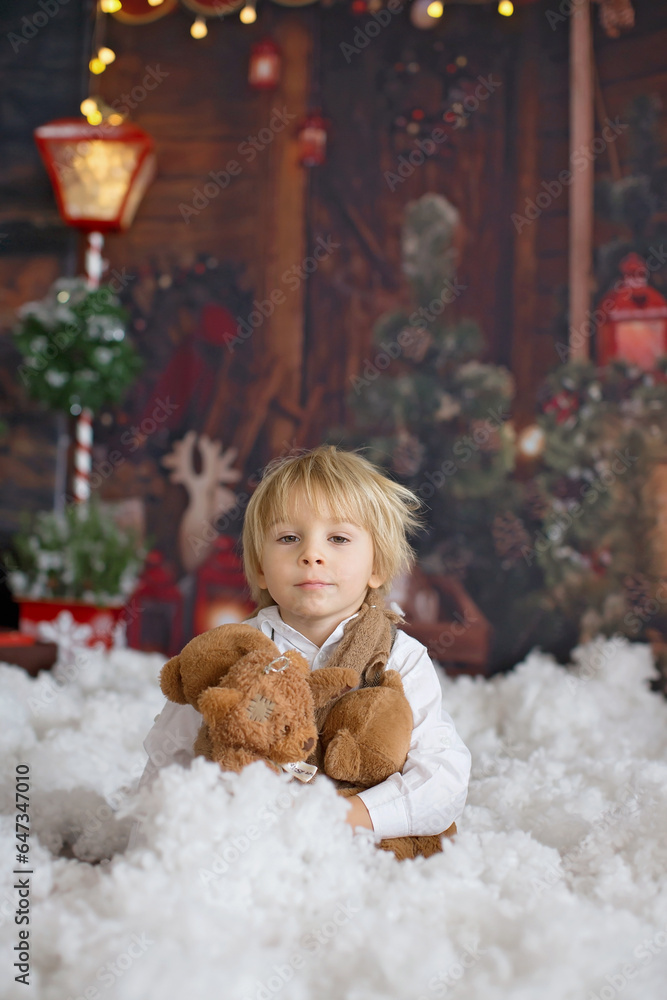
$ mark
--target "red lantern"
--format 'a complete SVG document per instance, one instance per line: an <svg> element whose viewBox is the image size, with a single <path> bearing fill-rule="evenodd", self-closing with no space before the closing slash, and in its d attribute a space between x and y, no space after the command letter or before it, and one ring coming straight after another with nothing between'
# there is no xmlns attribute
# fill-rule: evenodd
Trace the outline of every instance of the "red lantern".
<svg viewBox="0 0 667 1000"><path fill-rule="evenodd" d="M299 151L299 162L304 166L310 167L322 165L326 159L326 152L328 121L322 117L319 111L313 111L302 122L298 133Z"/></svg>
<svg viewBox="0 0 667 1000"><path fill-rule="evenodd" d="M90 125L82 119L66 118L56 120L38 128L34 132L35 140L52 182L60 214L66 223L84 230L101 232L127 229L131 223L141 200L155 173L156 164L153 139L140 128L130 123Z"/></svg>
<svg viewBox="0 0 667 1000"><path fill-rule="evenodd" d="M647 284L648 269L645 262L637 253L631 253L621 261L620 268L623 274L623 279L619 286L605 297L599 306L604 318L598 326L597 337L598 364L605 365L614 358L618 357L645 370L654 370L657 358L667 353L667 300L655 289Z"/></svg>
<svg viewBox="0 0 667 1000"><path fill-rule="evenodd" d="M215 540L212 555L198 570L197 577L194 616L194 635L200 634L222 624L242 622L251 615L255 607L248 595L247 584L240 560L234 551L235 539L230 536L220 535Z"/></svg>
<svg viewBox="0 0 667 1000"><path fill-rule="evenodd" d="M174 573L165 565L162 553L154 549L147 556L146 565L136 589L129 600L126 610L128 646L148 652L160 652L170 656L177 654L182 646L182 594L176 583Z"/></svg>
<svg viewBox="0 0 667 1000"><path fill-rule="evenodd" d="M281 62L281 51L278 45L270 38L265 38L254 44L250 50L249 73L248 77L249 85L256 90L274 90L278 85L280 80Z"/></svg>

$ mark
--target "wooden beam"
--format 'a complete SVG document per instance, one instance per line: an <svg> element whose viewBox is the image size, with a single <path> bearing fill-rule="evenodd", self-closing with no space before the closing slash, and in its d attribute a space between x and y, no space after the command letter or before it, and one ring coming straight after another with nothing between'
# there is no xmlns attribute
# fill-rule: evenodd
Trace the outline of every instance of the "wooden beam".
<svg viewBox="0 0 667 1000"><path fill-rule="evenodd" d="M538 221L534 220L524 224L514 237L514 264L512 282L512 325L511 368L517 384L517 406L514 411L519 429L532 419L534 410L534 360L537 318L538 275L537 270L537 249ZM516 213L522 217L527 202L535 198L539 188L538 163L538 129L540 116L539 103L539 35L536 22L537 12L533 7L524 11L525 23L519 51L515 91L517 97L515 142L516 146L516 182L515 195Z"/></svg>
<svg viewBox="0 0 667 1000"><path fill-rule="evenodd" d="M305 205L307 193L307 169L298 163L297 127L307 110L311 64L312 33L301 11L280 19L274 35L283 52L283 71L280 89L275 96L275 106L286 109L291 118L289 126L276 135L270 150L270 193L266 231L267 245L265 300L274 293L279 300L266 326L265 352L282 371L281 396L288 403L300 406L304 340L305 281L285 283L281 278L295 266L299 269L306 256ZM273 412L267 430L267 447L271 457L283 450L293 430L293 418Z"/></svg>
<svg viewBox="0 0 667 1000"><path fill-rule="evenodd" d="M590 347L586 314L589 309L592 286L593 192L594 168L592 153L594 106L592 59L592 41L590 0L582 0L570 16L570 165L576 151L589 151L583 158L584 166L574 170L570 194L569 231L569 326L570 360L584 361L589 357Z"/></svg>

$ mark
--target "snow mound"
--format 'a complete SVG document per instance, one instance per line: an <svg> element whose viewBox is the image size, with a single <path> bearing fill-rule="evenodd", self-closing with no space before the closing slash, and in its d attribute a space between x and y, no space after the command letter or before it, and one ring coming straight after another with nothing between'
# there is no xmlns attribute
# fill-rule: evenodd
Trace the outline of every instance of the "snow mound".
<svg viewBox="0 0 667 1000"><path fill-rule="evenodd" d="M572 668L564 669L536 650L511 673L491 680L441 677L444 702L474 758L469 798L457 836L439 856L401 863L376 848L368 831L354 835L344 820L346 805L327 780L305 787L256 763L237 776L197 759L189 771L175 766L163 770L151 788L134 791L145 762L142 742L163 702L156 680L163 659L126 650L87 656L75 669L33 679L17 668L0 665L0 749L4 763L0 797L0 837L7 860L16 857L14 799L17 764L30 766L30 906L31 996L44 1000L210 1000L431 1000L449 996L476 1000L664 1000L667 974L667 703L648 688L654 669L648 646L599 640L574 651ZM0 870L0 940L4 970L12 970L19 928L13 921L18 898L10 863ZM10 972L0 992L9 1000L28 995ZM127 848L131 824L141 824L136 848Z"/></svg>

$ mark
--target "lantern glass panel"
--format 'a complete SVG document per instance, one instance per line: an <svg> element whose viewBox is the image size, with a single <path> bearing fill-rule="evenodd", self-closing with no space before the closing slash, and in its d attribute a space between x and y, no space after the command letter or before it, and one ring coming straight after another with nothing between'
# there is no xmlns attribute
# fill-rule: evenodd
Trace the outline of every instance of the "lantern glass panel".
<svg viewBox="0 0 667 1000"><path fill-rule="evenodd" d="M142 148L138 143L91 140L74 143L59 143L51 151L60 180L65 210L72 219L96 218L103 220L111 220L118 216L132 179Z"/></svg>
<svg viewBox="0 0 667 1000"><path fill-rule="evenodd" d="M615 331L616 335L616 354L626 361L645 370L653 369L658 358L664 353L665 325L665 320L651 320L637 319L620 321L616 323Z"/></svg>

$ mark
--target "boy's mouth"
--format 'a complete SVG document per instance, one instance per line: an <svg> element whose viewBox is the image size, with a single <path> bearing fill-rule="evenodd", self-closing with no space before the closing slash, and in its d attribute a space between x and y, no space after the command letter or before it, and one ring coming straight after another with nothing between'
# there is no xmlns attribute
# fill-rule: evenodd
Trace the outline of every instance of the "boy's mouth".
<svg viewBox="0 0 667 1000"><path fill-rule="evenodd" d="M321 581L316 581L305 581L295 586L305 589L318 589L332 585Z"/></svg>

